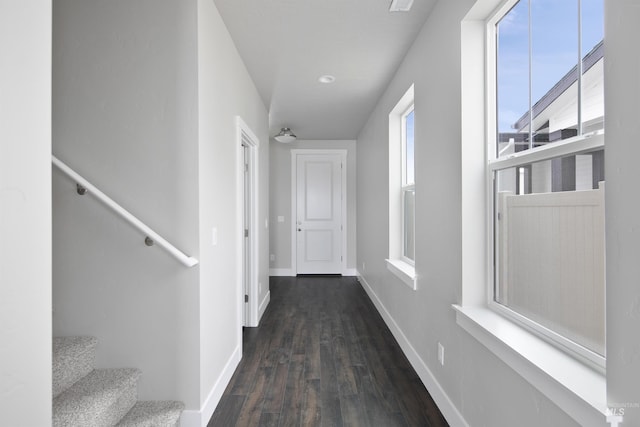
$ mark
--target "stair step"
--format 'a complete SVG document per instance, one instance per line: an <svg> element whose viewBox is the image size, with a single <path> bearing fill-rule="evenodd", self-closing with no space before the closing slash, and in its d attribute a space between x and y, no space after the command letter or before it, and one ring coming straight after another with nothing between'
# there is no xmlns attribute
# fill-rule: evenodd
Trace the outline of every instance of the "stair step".
<svg viewBox="0 0 640 427"><path fill-rule="evenodd" d="M95 355L95 351L97 344L97 338L86 336L78 336L76 337L53 337L52 381L53 379L53 396L54 398L72 385L77 381L88 374L94 369Z"/></svg>
<svg viewBox="0 0 640 427"><path fill-rule="evenodd" d="M96 369L64 391L53 400L53 427L71 427L82 426L101 427L114 426L134 405L137 399L137 382L141 372L137 369Z"/></svg>
<svg viewBox="0 0 640 427"><path fill-rule="evenodd" d="M139 401L134 406L117 425L119 427L173 427L178 426L181 413L184 409L184 405L182 402L170 401Z"/></svg>

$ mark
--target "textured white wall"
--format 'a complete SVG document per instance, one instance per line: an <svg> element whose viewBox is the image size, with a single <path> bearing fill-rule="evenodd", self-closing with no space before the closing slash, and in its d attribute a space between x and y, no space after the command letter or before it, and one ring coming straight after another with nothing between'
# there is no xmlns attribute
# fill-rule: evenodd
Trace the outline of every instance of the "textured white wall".
<svg viewBox="0 0 640 427"><path fill-rule="evenodd" d="M50 425L51 421L51 143L51 0L22 1L0 0L0 343L0 416L2 425L21 427Z"/></svg>
<svg viewBox="0 0 640 427"><path fill-rule="evenodd" d="M262 284L261 301L268 291L268 180L269 174L267 112L212 1L139 0L124 3L93 0L81 3L57 0L54 15L54 153L185 252L200 259L200 265L187 270L157 247L146 248L140 235L89 196L78 197L73 184L56 171L54 175L54 334L90 334L99 337L98 366L135 366L144 370L138 393L142 399L180 399L186 402L190 422L202 416L207 419L215 404L215 386L224 389L224 375L233 370L230 358L241 350L239 251L239 212L237 208L236 117L240 116L260 138L259 162L259 280ZM218 245L212 246L212 227L218 228Z"/></svg>
<svg viewBox="0 0 640 427"><path fill-rule="evenodd" d="M270 154L270 168L271 172L270 181L270 254L275 254L276 260L270 263L270 269L290 271L291 267L291 233L293 228L291 220L291 149L347 149L347 155L347 249L346 268L351 269L356 268L356 165L356 140L300 140L287 144L282 144L272 139ZM278 216L284 216L284 222L280 223L277 220Z"/></svg>
<svg viewBox="0 0 640 427"><path fill-rule="evenodd" d="M121 2L55 0L54 8L53 35L53 153L187 254L198 257L197 33L196 1L140 0ZM184 401L188 408L199 408L199 267L186 268L158 247L146 248L144 237L89 195L81 197L75 193L75 184L55 170L53 174L53 301L54 335L90 334L98 337L97 363L99 367L137 367L144 371L138 388L141 399L178 399Z"/></svg>
<svg viewBox="0 0 640 427"><path fill-rule="evenodd" d="M439 2L435 7L417 39L358 137L357 173L358 269L423 362L431 372L455 407L471 426L507 427L576 426L575 422L552 402L458 326L451 305L460 302L462 275L462 200L461 177L463 173L461 145L461 21L474 1ZM418 291L412 291L386 269L384 260L388 252L388 114L411 83L415 83L416 230L416 272L418 276ZM437 359L438 341L445 346L445 363L442 367Z"/></svg>
<svg viewBox="0 0 640 427"><path fill-rule="evenodd" d="M212 0L198 0L199 131L200 251L202 265L200 271L200 325L201 405L206 405L204 413L212 409L227 383L217 383L221 376L235 368L231 361L234 353L240 350L242 325L240 316L241 282L240 261L242 238L242 212L237 203L239 184L237 172L239 149L236 133L236 117L240 116L259 139L258 163L259 175L258 237L259 247L259 280L262 284L261 301L268 290L268 230L265 225L268 218L268 192L269 162L268 115L263 103ZM215 227L218 231L218 244L212 247L211 230Z"/></svg>

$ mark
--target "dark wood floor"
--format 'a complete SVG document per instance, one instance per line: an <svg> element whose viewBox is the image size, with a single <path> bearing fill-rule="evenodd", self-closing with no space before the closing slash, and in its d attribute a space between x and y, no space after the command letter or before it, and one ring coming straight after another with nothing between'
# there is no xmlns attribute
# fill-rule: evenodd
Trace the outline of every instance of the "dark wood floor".
<svg viewBox="0 0 640 427"><path fill-rule="evenodd" d="M275 277L270 280L271 302L263 317L259 328L245 328L243 358L207 427L254 426L424 426L439 427L448 425L368 297L355 278L309 277L288 278Z"/></svg>

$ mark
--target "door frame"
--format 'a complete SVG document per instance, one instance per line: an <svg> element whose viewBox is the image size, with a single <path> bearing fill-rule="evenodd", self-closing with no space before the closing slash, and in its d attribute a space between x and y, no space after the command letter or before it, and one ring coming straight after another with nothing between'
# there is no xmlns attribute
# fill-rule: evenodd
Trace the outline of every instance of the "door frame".
<svg viewBox="0 0 640 427"><path fill-rule="evenodd" d="M258 302L259 296L258 284L259 264L258 252L259 242L258 212L259 200L259 191L258 178L259 174L258 159L259 139L241 117L237 115L236 120L237 172L237 206L238 218L237 223L239 240L238 245L238 294L240 325L254 327L258 326L259 318L259 306ZM249 235L246 241L248 247L249 265L245 270L245 202L248 202L248 225ZM248 167L246 176L248 180L248 197L245 197L245 159L243 146L247 146L248 162ZM246 279L248 284L246 292L244 288ZM248 303L245 303L245 292L248 297Z"/></svg>
<svg viewBox="0 0 640 427"><path fill-rule="evenodd" d="M297 222L297 163L298 155L340 155L341 163L341 191L342 195L341 200L342 231L341 242L341 250L342 254L341 261L341 275L348 275L346 267L347 257L347 225L347 156L348 150L344 149L292 149L291 152L291 265L293 277L297 275L297 236L296 232Z"/></svg>

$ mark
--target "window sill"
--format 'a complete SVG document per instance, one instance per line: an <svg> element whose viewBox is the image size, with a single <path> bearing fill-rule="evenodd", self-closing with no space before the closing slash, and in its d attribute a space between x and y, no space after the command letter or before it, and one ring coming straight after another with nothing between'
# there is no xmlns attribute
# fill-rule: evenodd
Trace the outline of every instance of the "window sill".
<svg viewBox="0 0 640 427"><path fill-rule="evenodd" d="M553 346L485 307L465 307L453 305L456 312L456 319L458 324L505 363L556 404L582 426L605 426L607 412L606 387L606 377L595 371Z"/></svg>
<svg viewBox="0 0 640 427"><path fill-rule="evenodd" d="M390 271L400 279L409 287L413 290L417 290L417 277L415 271L415 267L401 260L397 259L386 259L387 267Z"/></svg>

